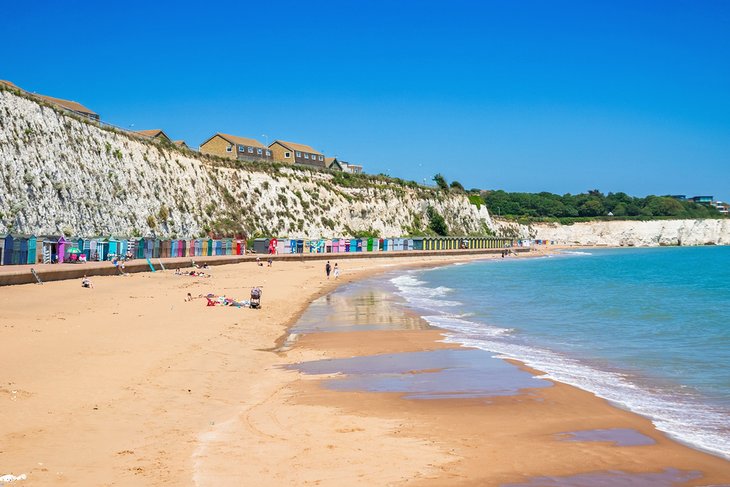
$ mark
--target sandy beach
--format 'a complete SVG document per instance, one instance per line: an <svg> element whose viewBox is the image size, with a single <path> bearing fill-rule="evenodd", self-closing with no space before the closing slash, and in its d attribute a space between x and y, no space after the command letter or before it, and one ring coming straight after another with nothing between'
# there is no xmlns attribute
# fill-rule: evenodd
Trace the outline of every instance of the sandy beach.
<svg viewBox="0 0 730 487"><path fill-rule="evenodd" d="M186 485L209 486L272 485L496 485L526 483L539 476L565 476L610 470L663 475L666 481L680 479L687 485L730 484L730 462L678 444L657 431L647 419L619 409L586 392L560 383L487 400L471 398L412 400L390 392L343 391L322 387L322 375L307 375L286 367L313 360L405 352L447 350L455 345L440 343L441 331L418 326L416 317L409 329L372 330L304 335L292 347L281 350L289 328L313 300L333 290L336 285L405 266L431 266L480 257L461 256L445 258L352 259L342 263L342 277L337 281L324 279L323 262L275 262L271 268L248 263L211 267L212 278L176 276L173 271L93 278L94 289L82 289L78 280L0 288L0 338L4 346L0 362L0 474L28 475L16 485ZM567 442L555 437L558 432L614 428L631 429L655 441L652 445L618 447L606 442ZM263 308L206 307L204 299L184 302L185 296L212 293L245 300L252 286L263 286Z"/></svg>

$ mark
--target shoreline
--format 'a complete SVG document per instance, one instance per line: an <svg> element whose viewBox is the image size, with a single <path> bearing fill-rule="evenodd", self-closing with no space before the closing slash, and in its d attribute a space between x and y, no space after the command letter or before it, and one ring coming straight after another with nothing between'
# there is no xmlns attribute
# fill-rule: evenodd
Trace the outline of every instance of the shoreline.
<svg viewBox="0 0 730 487"><path fill-rule="evenodd" d="M642 415L584 389L552 379L545 379L561 390L560 394L573 397L570 401L582 402L591 410L603 409L610 411L614 422L622 426L630 425L630 430L652 440L663 453L647 459L645 464L638 467L630 456L624 458L623 470L639 476L663 466L666 473L677 467L686 469L687 477L670 478L672 474L667 473L666 481L680 482L684 485L705 485L709 483L730 481L730 463L726 457L684 442L657 429L651 418ZM422 330L414 333L427 335L426 344L420 344L414 348L407 346L382 348L384 343L404 341L404 337L393 331L377 331L371 332L343 331L337 332L321 331L300 337L293 347L309 351L323 352L328 360L346 357L363 357L400 352L412 353L427 350L459 349L464 350L478 350L454 341L445 341L449 331L428 323L430 333ZM332 381L332 377L325 376L318 379L315 375L310 381L317 384L304 386L299 390L309 396L318 398L315 402L333 405L349 413L356 412L386 416L389 409L404 409L408 406L398 407L398 402L442 402L446 409L462 409L476 403L477 408L484 406L482 400L472 399L409 399L406 393L364 391L348 392L327 390L326 384ZM482 478L474 485L501 485L506 482L529 482L530 478L542 478L548 472L536 471L530 476L511 474L496 481L494 477ZM563 466L550 472L551 480L560 475L566 482L571 475L585 473L584 467L579 468ZM363 403L363 394L381 397L381 406L364 412L360 406L353 406L352 402ZM534 369L518 359L504 358L494 358L511 364L535 376L545 376L544 372ZM420 429L418 434L422 437L432 434L436 425L426 420L428 426ZM608 472L623 468L621 464L606 462L604 467ZM704 477L694 478L692 466L702 465L701 472ZM537 392L528 389L518 395L517 402ZM581 425L585 429L590 421L571 421L565 423ZM377 347L369 349L361 343L376 341ZM491 407L487 405L476 416L487 415ZM599 443L593 442L588 450L600 450ZM479 478L478 472L472 471L468 478L473 480ZM409 373L430 373L439 371L434 369ZM449 421L449 414L440 416L440 421ZM552 441L554 449L565 445ZM487 402L502 402L505 398L497 398ZM605 428L612 425L593 424L593 428L600 426ZM388 338L378 338L377 335L393 335ZM439 438L439 442L454 438ZM608 449L620 449L618 444ZM437 485L444 479L438 477ZM431 413L439 406L432 406ZM530 454L529 447L523 454ZM600 476L593 481L601 481ZM475 416L473 425L478 422ZM349 393L351 401L346 398Z"/></svg>
<svg viewBox="0 0 730 487"><path fill-rule="evenodd" d="M384 485L416 480L441 485L446 481L469 482L452 464L460 456L445 446L459 439L447 434L436 439L410 422L405 400L371 393L327 392L316 381L280 366L302 359L325 358L337 353L336 347L306 350L298 346L283 352L274 349L318 295L323 297L342 284L361 280L379 273L411 267L431 267L484 258L464 256L431 258L412 256L394 261L359 259L346 262L340 281L325 280L319 262L282 262L268 268L246 263L211 268L212 279L177 277L170 272L138 274L128 278L112 276L95 278L93 303L72 280L41 286L11 286L0 293L0 337L8 347L0 362L9 383L0 386L0 413L5 419L0 436L7 448L0 448L0 474L29 475L22 485L127 485L138 482L148 485L238 485L254 477L260 485L341 485L343 477L358 485ZM199 300L183 304L184 295L214 290L239 297L252 285L264 285L263 310L207 307ZM694 458L705 458L711 470L717 458L667 440ZM402 344L391 335L381 342L396 351ZM623 410L609 405L598 408L610 417ZM410 343L432 348L416 331ZM503 399L505 412L522 406ZM482 475L492 469L480 461ZM603 401L579 389L597 404ZM458 407L473 410L467 403Z"/></svg>

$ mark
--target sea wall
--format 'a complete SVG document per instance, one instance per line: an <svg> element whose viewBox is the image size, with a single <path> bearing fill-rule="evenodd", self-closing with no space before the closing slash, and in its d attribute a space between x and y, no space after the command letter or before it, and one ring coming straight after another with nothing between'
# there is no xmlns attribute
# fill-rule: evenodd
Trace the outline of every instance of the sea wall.
<svg viewBox="0 0 730 487"><path fill-rule="evenodd" d="M43 234L184 237L200 236L211 231L223 234L246 233L310 238L344 236L360 231L371 231L383 236L399 236L423 230L428 225L427 207L431 206L444 217L451 234L482 234L493 225L486 207L471 205L463 193L448 193L376 178L340 184L332 173L294 168L237 164L167 147L74 118L27 97L0 90L0 233Z"/></svg>
<svg viewBox="0 0 730 487"><path fill-rule="evenodd" d="M702 220L665 220L643 221L604 221L577 223L570 225L548 224L534 224L522 228L523 234L532 236L533 238L551 240L563 245L606 246L650 246L679 245L685 246L706 245L730 245L730 219L704 219Z"/></svg>

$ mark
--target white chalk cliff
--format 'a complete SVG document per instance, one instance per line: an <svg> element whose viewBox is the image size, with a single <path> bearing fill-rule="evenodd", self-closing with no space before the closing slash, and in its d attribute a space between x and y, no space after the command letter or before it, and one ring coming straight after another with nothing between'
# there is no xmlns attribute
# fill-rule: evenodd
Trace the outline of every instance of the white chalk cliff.
<svg viewBox="0 0 730 487"><path fill-rule="evenodd" d="M547 224L533 224L529 229L525 228L525 235L529 234L537 239L552 240L559 244L567 245L604 246L653 246L676 245L686 246L707 245L730 245L730 219L703 219L701 220L664 220L642 221L602 221L579 223L571 225Z"/></svg>
<svg viewBox="0 0 730 487"><path fill-rule="evenodd" d="M452 234L482 234L492 225L487 208L472 205L463 193L447 193L376 178L353 184L337 184L332 173L286 167L243 165L162 146L130 135L101 128L9 91L0 91L0 235L10 232L23 234L112 235L120 237L149 235L189 237L202 235L213 229L228 235L243 230L250 235L257 234L312 238L343 236L359 231L376 231L382 236L399 236L424 229L428 223L426 208L430 205L444 217Z"/></svg>

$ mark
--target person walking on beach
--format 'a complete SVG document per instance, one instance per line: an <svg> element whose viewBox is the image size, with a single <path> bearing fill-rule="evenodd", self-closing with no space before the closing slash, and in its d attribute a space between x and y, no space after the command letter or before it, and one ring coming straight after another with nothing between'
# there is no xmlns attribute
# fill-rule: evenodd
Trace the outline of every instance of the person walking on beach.
<svg viewBox="0 0 730 487"><path fill-rule="evenodd" d="M331 265L329 261L327 261L325 268L326 276L328 280L330 277L331 269Z"/></svg>
<svg viewBox="0 0 730 487"><path fill-rule="evenodd" d="M335 263L333 271L334 275L334 278L337 279L339 278L340 270L337 263Z"/></svg>

